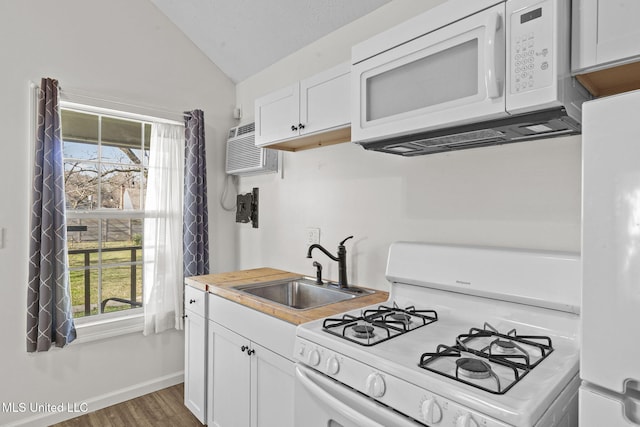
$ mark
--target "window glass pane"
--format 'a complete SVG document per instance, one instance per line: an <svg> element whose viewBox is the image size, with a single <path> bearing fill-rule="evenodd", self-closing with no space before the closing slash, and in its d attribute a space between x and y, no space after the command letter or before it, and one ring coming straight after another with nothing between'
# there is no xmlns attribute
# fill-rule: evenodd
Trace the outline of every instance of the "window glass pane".
<svg viewBox="0 0 640 427"><path fill-rule="evenodd" d="M110 218L103 220L102 257L103 264L110 264L136 262L142 261L142 243L143 219Z"/></svg>
<svg viewBox="0 0 640 427"><path fill-rule="evenodd" d="M96 219L81 219L75 218L67 220L67 241L69 264L70 269L89 267L88 266L97 266L99 259L99 254L98 250L99 246L100 224L100 220Z"/></svg>
<svg viewBox="0 0 640 427"><path fill-rule="evenodd" d="M367 79L367 121L374 120L472 96L478 93L478 39L471 40L382 73Z"/></svg>
<svg viewBox="0 0 640 427"><path fill-rule="evenodd" d="M141 122L62 110L65 168L66 202L67 210L89 211L105 209L141 211L143 204L149 156L151 124ZM73 213L68 218L68 249L74 318L132 308L130 301L142 301L142 242L143 218L86 218L84 213Z"/></svg>
<svg viewBox="0 0 640 427"><path fill-rule="evenodd" d="M86 143L83 145L95 145L98 143L99 127L99 117L95 115L62 109L61 112L61 127L63 139L66 142ZM67 156L66 147L65 145L65 156Z"/></svg>
<svg viewBox="0 0 640 427"><path fill-rule="evenodd" d="M111 164L103 164L102 169L101 189L102 207L105 208L126 210L137 209L141 209L140 202L141 192L143 189L141 186L141 167Z"/></svg>
<svg viewBox="0 0 640 427"><path fill-rule="evenodd" d="M142 164L142 159L140 155L142 148L142 123L107 117L103 117L102 122L102 131L101 135L102 143L102 161L109 162L131 164ZM138 150L137 154L134 150Z"/></svg>
<svg viewBox="0 0 640 427"><path fill-rule="evenodd" d="M142 162L139 158L141 149L133 150L126 147L118 147L106 145L102 145L102 160L108 162L118 163L125 164L139 164Z"/></svg>
<svg viewBox="0 0 640 427"><path fill-rule="evenodd" d="M142 302L142 294L141 265L131 265L133 266L106 268L102 268L102 300L101 302L104 306L104 312L109 312L123 310L132 308L131 301Z"/></svg>
<svg viewBox="0 0 640 427"><path fill-rule="evenodd" d="M99 281L98 277L99 273L98 269L90 269L86 270L73 270L69 272L73 317L82 317L86 315L93 315L98 313L98 285ZM85 304L87 301L89 304Z"/></svg>
<svg viewBox="0 0 640 427"><path fill-rule="evenodd" d="M97 161L99 156L98 147L98 143L81 143L71 142L67 140L64 140L63 151L63 156L67 159L88 160L92 160Z"/></svg>
<svg viewBox="0 0 640 427"><path fill-rule="evenodd" d="M67 161L64 166L65 168L65 180L66 208L70 210L91 210L98 207L98 167L96 163L89 162Z"/></svg>

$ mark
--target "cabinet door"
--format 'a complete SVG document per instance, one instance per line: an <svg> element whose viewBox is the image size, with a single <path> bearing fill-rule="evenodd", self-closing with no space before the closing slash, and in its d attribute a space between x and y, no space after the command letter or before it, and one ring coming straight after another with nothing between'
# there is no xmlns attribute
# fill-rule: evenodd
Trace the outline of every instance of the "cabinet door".
<svg viewBox="0 0 640 427"><path fill-rule="evenodd" d="M186 310L185 325L185 366L184 403L196 417L200 422L205 423L206 411L206 338L207 338L205 318L190 310Z"/></svg>
<svg viewBox="0 0 640 427"><path fill-rule="evenodd" d="M274 142L295 137L299 135L298 127L300 122L299 117L299 93L300 85L297 83L288 87L271 93L255 101L255 144L258 146L267 145Z"/></svg>
<svg viewBox="0 0 640 427"><path fill-rule="evenodd" d="M640 14L640 2L633 0L608 0L604 1L592 0L582 0L578 2L574 0L573 13L573 62L572 69L577 70L602 65L607 63L624 62L640 54L640 27L637 22L637 18Z"/></svg>
<svg viewBox="0 0 640 427"><path fill-rule="evenodd" d="M295 363L259 345L252 343L251 370L251 427L269 427L273 426L284 427L294 427L294 385Z"/></svg>
<svg viewBox="0 0 640 427"><path fill-rule="evenodd" d="M248 340L212 321L213 332L210 336L213 341L212 345L213 385L212 407L213 413L211 418L215 427L245 427L250 425L250 363L251 357L241 348L250 346Z"/></svg>
<svg viewBox="0 0 640 427"><path fill-rule="evenodd" d="M300 131L302 135L349 125L350 121L350 66L347 62L300 82L300 121L303 127Z"/></svg>

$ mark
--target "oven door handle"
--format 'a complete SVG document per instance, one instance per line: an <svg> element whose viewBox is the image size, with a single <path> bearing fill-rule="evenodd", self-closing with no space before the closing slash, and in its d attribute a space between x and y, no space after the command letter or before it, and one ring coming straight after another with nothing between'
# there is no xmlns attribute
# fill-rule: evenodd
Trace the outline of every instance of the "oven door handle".
<svg viewBox="0 0 640 427"><path fill-rule="evenodd" d="M391 425L398 427L414 427L419 425L409 418L380 405L374 401L310 369L298 364L296 368L296 382L307 390L314 399L316 403L326 406L329 411L343 417L354 425L361 427L383 427Z"/></svg>
<svg viewBox="0 0 640 427"><path fill-rule="evenodd" d="M339 385L327 383L319 385L318 382L326 382L319 375L309 370L298 365L296 368L296 378L299 382L316 400L316 402L325 405L335 412L344 417L356 425L363 427L384 427L383 425L376 422L352 408L359 405L349 405L351 398L348 394L355 394L345 387ZM332 387L330 391L324 388ZM340 399L334 397L339 395Z"/></svg>

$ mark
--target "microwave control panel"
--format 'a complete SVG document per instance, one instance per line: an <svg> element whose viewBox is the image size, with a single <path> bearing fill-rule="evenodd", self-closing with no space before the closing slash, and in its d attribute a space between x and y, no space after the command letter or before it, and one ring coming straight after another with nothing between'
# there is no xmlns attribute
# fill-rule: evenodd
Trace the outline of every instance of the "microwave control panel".
<svg viewBox="0 0 640 427"><path fill-rule="evenodd" d="M512 12L510 16L510 46L509 59L510 75L510 94L518 94L546 87L553 83L554 59L554 2L549 0Z"/></svg>

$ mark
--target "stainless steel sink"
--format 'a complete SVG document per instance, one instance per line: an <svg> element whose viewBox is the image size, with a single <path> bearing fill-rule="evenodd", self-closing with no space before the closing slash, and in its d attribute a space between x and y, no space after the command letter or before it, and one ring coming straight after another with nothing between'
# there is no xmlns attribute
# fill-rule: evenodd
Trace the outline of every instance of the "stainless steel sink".
<svg viewBox="0 0 640 427"><path fill-rule="evenodd" d="M317 285L313 279L303 278L291 280L290 279L278 281L236 286L232 288L260 298L298 310L304 310L318 307L370 294L374 291L355 287L351 287L345 290L334 287L330 284Z"/></svg>

